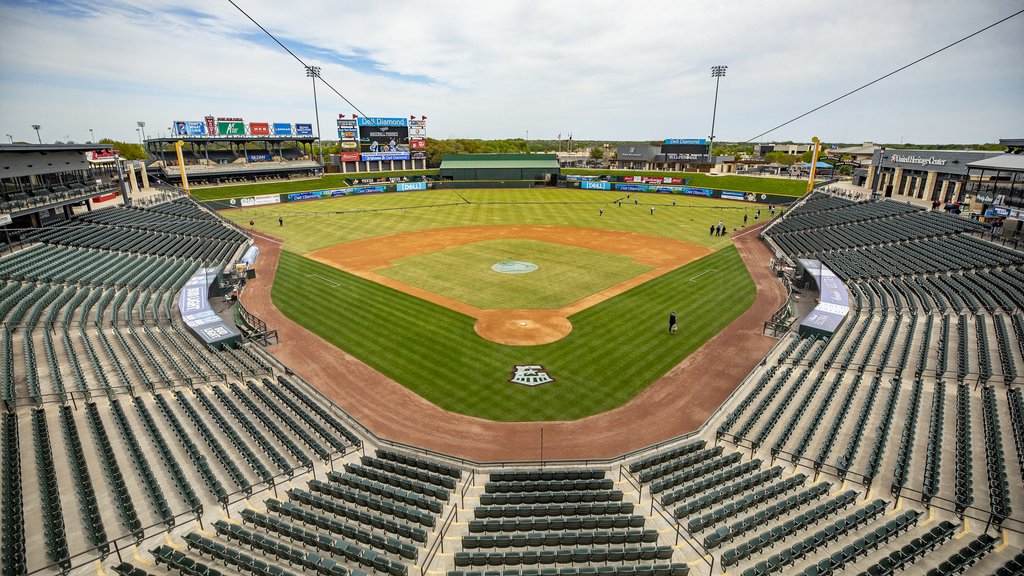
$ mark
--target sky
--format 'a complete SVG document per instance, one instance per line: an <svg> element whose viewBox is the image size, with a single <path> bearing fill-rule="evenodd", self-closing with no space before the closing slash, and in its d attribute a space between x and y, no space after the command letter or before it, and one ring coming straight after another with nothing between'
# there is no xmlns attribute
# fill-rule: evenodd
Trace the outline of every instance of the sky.
<svg viewBox="0 0 1024 576"><path fill-rule="evenodd" d="M711 65L729 66L718 90L715 141L742 142L962 37L1024 8L1023 0L864 0L853 3L812 1L566 0L549 1L393 0L235 0L307 64L320 66L322 77L369 117L426 116L430 138L506 138L604 140L652 140L709 137L715 94ZM173 120L201 120L206 114L254 121L315 123L312 85L302 65L260 31L226 0L131 1L109 0L0 0L0 129L16 141L37 141L31 124L40 124L42 141L89 141L91 137L138 141L137 122L144 120L147 137L166 135ZM873 86L756 140L808 142L814 135L826 142L983 143L1024 136L1024 57L1024 20L1024 13ZM324 84L317 85L320 122L325 138L336 138L335 119L356 111Z"/></svg>

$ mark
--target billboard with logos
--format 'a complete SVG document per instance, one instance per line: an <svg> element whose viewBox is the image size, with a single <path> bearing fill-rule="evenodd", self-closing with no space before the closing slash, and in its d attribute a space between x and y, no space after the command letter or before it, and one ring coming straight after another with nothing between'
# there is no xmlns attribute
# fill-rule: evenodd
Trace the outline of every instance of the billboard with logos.
<svg viewBox="0 0 1024 576"><path fill-rule="evenodd" d="M261 135L270 135L270 124L263 122L249 122L249 131L250 135L256 136Z"/></svg>
<svg viewBox="0 0 1024 576"><path fill-rule="evenodd" d="M272 127L274 135L281 136L288 136L293 134L293 129L291 123L274 123Z"/></svg>
<svg viewBox="0 0 1024 576"><path fill-rule="evenodd" d="M228 120L222 119L218 119L217 124L217 135L222 136L245 136L245 127L244 122L239 119Z"/></svg>
<svg viewBox="0 0 1024 576"><path fill-rule="evenodd" d="M359 117L357 121L359 135L361 159L365 161L392 160L406 160L410 158L409 135L408 121L404 118L373 118Z"/></svg>
<svg viewBox="0 0 1024 576"><path fill-rule="evenodd" d="M312 136L313 134L312 124L300 124L296 123L295 126L295 131L296 135L303 136Z"/></svg>
<svg viewBox="0 0 1024 576"><path fill-rule="evenodd" d="M206 124L202 121L176 121L173 123L175 136L201 136L206 134Z"/></svg>

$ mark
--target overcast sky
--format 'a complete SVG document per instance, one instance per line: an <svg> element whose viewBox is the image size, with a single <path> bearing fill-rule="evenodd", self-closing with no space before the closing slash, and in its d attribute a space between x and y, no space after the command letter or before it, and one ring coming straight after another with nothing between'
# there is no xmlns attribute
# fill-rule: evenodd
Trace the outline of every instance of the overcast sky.
<svg viewBox="0 0 1024 576"><path fill-rule="evenodd" d="M235 0L307 63L322 66L322 76L368 116L426 115L431 138L549 138L573 133L575 139L634 140L708 137L715 89L709 70L712 65L729 65L719 92L716 141L743 141L921 56L1024 8L1022 0L866 0L852 3L812 1L551 0L547 1L465 0L365 1L331 0ZM136 121L145 121L147 136L166 134L174 120L198 120L207 115L241 117L247 121L314 122L312 88L300 64L274 44L226 0L178 0L174 2L101 0L0 1L0 128L17 140L36 141L31 125L40 123L43 141L88 141L91 127L97 136L136 141ZM827 142L977 143L1024 137L1024 18L1023 14L876 85L760 139L806 141L815 135ZM317 89L324 138L335 138L334 118L355 111L322 84Z"/></svg>

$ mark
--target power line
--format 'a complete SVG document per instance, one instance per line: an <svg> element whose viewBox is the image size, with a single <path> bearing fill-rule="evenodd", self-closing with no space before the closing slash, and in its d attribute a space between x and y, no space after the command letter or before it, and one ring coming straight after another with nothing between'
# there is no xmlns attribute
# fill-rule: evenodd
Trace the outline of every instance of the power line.
<svg viewBox="0 0 1024 576"><path fill-rule="evenodd" d="M309 69L309 66L298 56L284 44L232 0L227 0L247 18L289 54L299 62L304 68ZM361 111L358 107L336 89L327 81L317 74L317 78L342 99L361 116L366 117L367 115Z"/></svg>
<svg viewBox="0 0 1024 576"><path fill-rule="evenodd" d="M763 136L813 113L857 92L908 68L954 46L994 27L1023 13L1024 9L1019 11L970 34L922 57L859 87L783 123L744 141L746 143L756 140Z"/></svg>

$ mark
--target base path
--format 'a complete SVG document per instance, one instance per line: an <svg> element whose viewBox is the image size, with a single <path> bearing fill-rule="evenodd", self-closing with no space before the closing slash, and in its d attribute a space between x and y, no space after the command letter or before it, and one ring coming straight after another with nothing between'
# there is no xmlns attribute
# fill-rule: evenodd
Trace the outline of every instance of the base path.
<svg viewBox="0 0 1024 576"><path fill-rule="evenodd" d="M501 344L525 346L548 344L564 338L572 331L572 325L568 318L572 315L712 253L711 249L682 241L630 232L612 230L548 226L467 226L432 229L367 238L336 245L309 253L306 257L453 310L477 319L474 329L481 337ZM399 259L472 243L498 239L527 239L560 244L630 257L637 263L653 269L556 309L502 310L481 309L462 302L380 274L375 271L392 265Z"/></svg>
<svg viewBox="0 0 1024 576"><path fill-rule="evenodd" d="M785 290L768 268L771 252L758 238L754 228L733 240L758 289L753 305L719 333L631 401L618 408L579 420L520 423L496 422L453 413L441 409L284 316L271 302L270 293L280 255L281 243L271 237L255 235L261 253L257 264L258 276L248 284L240 299L247 308L278 331L280 343L270 347L270 352L378 436L480 462L541 459L541 429L543 428L543 458L548 459L609 458L698 429L746 376L761 361L777 340L762 335L763 322L785 301Z"/></svg>

